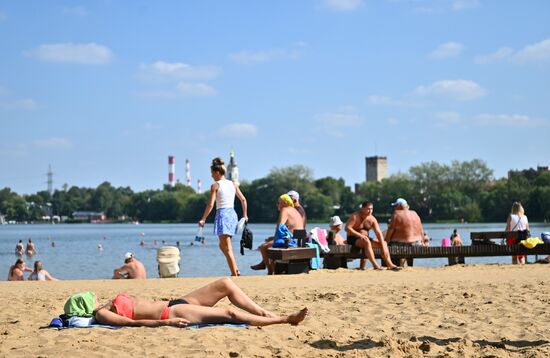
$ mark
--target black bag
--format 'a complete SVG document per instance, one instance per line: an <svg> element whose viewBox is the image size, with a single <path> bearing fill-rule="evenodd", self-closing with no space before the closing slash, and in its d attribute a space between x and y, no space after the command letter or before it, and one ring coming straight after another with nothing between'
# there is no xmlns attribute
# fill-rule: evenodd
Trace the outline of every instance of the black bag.
<svg viewBox="0 0 550 358"><path fill-rule="evenodd" d="M251 230L247 227L246 223L243 229L240 244L240 251L241 255L244 255L244 248L250 249L250 251L253 247L253 234Z"/></svg>
<svg viewBox="0 0 550 358"><path fill-rule="evenodd" d="M518 244L523 240L525 240L529 238L530 236L530 231L528 230L520 230L522 231L517 231L516 244Z"/></svg>

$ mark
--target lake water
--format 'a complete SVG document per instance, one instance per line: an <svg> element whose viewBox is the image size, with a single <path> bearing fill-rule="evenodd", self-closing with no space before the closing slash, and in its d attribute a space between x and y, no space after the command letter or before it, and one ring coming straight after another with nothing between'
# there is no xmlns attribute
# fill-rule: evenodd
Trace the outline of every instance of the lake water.
<svg viewBox="0 0 550 358"><path fill-rule="evenodd" d="M180 277L199 277L228 275L229 271L224 257L218 247L218 238L212 234L212 225L207 224L204 231L207 243L191 245L197 230L196 224L81 224L75 225L60 224L56 225L0 225L0 274L5 276L0 278L5 281L10 266L16 261L15 247L20 238L26 244L29 237L34 242L38 252L33 258L25 258L27 265L32 267L33 260L41 260L45 269L58 279L111 279L113 269L122 265L124 254L129 251L134 253L138 259L144 263L149 277L158 277L156 251L164 239L166 245L174 245L179 240L181 250ZM499 231L504 229L504 223L493 224L425 224L425 229L432 239L431 246L440 246L442 237L450 236L454 227L458 229L465 244L469 245L470 231ZM233 247L240 272L244 275L264 275L266 271L252 271L249 266L259 262L260 256L258 250L245 250L245 255L241 256L239 247L240 235L233 238ZM253 232L255 247L274 232L274 224L249 224ZM511 257L486 257L484 258L466 258L466 263L511 263ZM448 263L446 258L438 259L415 259L415 266L443 266ZM539 237L541 232L550 231L550 224L536 224L531 224L531 234ZM359 259L349 264L350 268L358 267ZM99 243L105 248L102 252L98 250ZM147 243L145 247L140 246L141 239ZM529 262L534 261L534 256L529 256ZM316 225L307 225L309 230ZM50 244L55 240L55 248Z"/></svg>

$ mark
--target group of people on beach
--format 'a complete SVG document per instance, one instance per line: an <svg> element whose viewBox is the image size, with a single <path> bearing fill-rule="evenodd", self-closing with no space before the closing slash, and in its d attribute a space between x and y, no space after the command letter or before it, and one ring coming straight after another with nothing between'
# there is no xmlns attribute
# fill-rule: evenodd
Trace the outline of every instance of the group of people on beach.
<svg viewBox="0 0 550 358"><path fill-rule="evenodd" d="M15 264L10 267L7 280L10 281L25 281L24 272L30 272L30 274L27 278L27 280L36 281L57 281L57 279L51 275L48 271L44 269L40 260L34 261L34 269L27 267L24 260L22 258L18 258L15 263Z"/></svg>

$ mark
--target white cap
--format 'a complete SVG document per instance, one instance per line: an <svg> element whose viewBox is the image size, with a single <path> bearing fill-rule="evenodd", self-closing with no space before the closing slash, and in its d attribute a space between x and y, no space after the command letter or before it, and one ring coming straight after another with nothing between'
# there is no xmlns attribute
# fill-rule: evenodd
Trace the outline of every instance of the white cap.
<svg viewBox="0 0 550 358"><path fill-rule="evenodd" d="M331 227L334 226L342 225L343 223L339 217L340 216L334 216L330 218L330 222L329 224Z"/></svg>
<svg viewBox="0 0 550 358"><path fill-rule="evenodd" d="M131 252L127 252L124 257L125 259L126 260L132 258L133 258L133 254Z"/></svg>
<svg viewBox="0 0 550 358"><path fill-rule="evenodd" d="M293 199L297 201L299 201L300 197L298 192L293 190L292 190L288 192L287 191L287 195L288 195Z"/></svg>
<svg viewBox="0 0 550 358"><path fill-rule="evenodd" d="M398 206L396 205L403 206L408 206L408 204L406 200L402 198L398 198L395 202L390 205L394 206Z"/></svg>

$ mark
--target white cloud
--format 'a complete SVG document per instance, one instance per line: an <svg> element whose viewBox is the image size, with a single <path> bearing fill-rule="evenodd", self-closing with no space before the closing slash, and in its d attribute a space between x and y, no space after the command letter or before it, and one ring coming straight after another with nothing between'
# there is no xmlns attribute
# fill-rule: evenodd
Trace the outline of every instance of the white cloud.
<svg viewBox="0 0 550 358"><path fill-rule="evenodd" d="M464 46L457 42L448 42L442 44L428 55L429 58L436 59L445 59L459 56L464 48Z"/></svg>
<svg viewBox="0 0 550 358"><path fill-rule="evenodd" d="M202 83L197 83L181 82L177 85L177 89L179 93L185 96L212 96L217 94L217 91L212 87L206 84Z"/></svg>
<svg viewBox="0 0 550 358"><path fill-rule="evenodd" d="M60 149L68 148L72 147L72 144L68 139L64 138L55 137L51 137L51 138L35 140L33 144L37 147L41 148Z"/></svg>
<svg viewBox="0 0 550 358"><path fill-rule="evenodd" d="M497 50L497 51L490 54L476 56L475 61L475 63L480 64L486 64L494 62L508 58L513 52L513 49L508 47L502 47Z"/></svg>
<svg viewBox="0 0 550 358"><path fill-rule="evenodd" d="M145 78L158 79L210 79L218 77L221 72L221 69L215 66L194 66L187 64L178 62L176 63L171 63L163 61L157 61L151 64L144 64L140 65L141 76Z"/></svg>
<svg viewBox="0 0 550 358"><path fill-rule="evenodd" d="M413 94L419 96L436 96L445 97L454 100L461 101L465 101L478 99L486 95L486 90L474 81L458 79L460 80L444 80L435 82L427 86L419 86L414 90Z"/></svg>
<svg viewBox="0 0 550 358"><path fill-rule="evenodd" d="M476 8L480 5L480 1L478 0L454 0L452 4L452 9L455 11L459 11L469 9Z"/></svg>
<svg viewBox="0 0 550 358"><path fill-rule="evenodd" d="M473 120L474 124L481 126L486 126L497 127L495 126L504 127L529 128L541 127L545 127L549 125L548 121L544 119L540 118L532 118L526 115L518 114L509 115L507 114L486 114L480 114L474 117Z"/></svg>
<svg viewBox="0 0 550 358"><path fill-rule="evenodd" d="M372 95L368 96L368 102L374 105L381 105L396 106L404 104L401 100L397 100L387 96L375 95Z"/></svg>
<svg viewBox="0 0 550 358"><path fill-rule="evenodd" d="M233 123L223 127L219 129L218 134L223 137L230 138L252 138L257 136L258 129L255 125L247 123Z"/></svg>
<svg viewBox="0 0 550 358"><path fill-rule="evenodd" d="M88 14L87 10L84 7L80 6L77 6L73 7L67 7L63 8L62 13L65 15L75 16L82 17L87 16Z"/></svg>
<svg viewBox="0 0 550 358"><path fill-rule="evenodd" d="M364 0L324 0L323 2L325 6L333 10L338 11L352 11L357 9L364 5Z"/></svg>
<svg viewBox="0 0 550 358"><path fill-rule="evenodd" d="M436 125L440 127L446 127L454 125L459 124L463 121L459 113L453 112L437 112L439 113L435 113L434 117L436 122Z"/></svg>
<svg viewBox="0 0 550 358"><path fill-rule="evenodd" d="M542 41L534 44L525 46L522 50L518 51L513 57L514 62L521 63L537 62L541 62L550 60L550 39L546 39Z"/></svg>
<svg viewBox="0 0 550 358"><path fill-rule="evenodd" d="M267 50L257 51L245 51L235 52L228 55L229 59L235 62L245 65L249 65L257 63L274 61L278 60L295 59L301 56L301 50L304 46L304 43L300 43L300 45L290 49L280 48L276 48Z"/></svg>
<svg viewBox="0 0 550 358"><path fill-rule="evenodd" d="M0 102L0 108L4 109L25 110L33 110L37 108L38 106L36 102L34 100L30 99L23 99L21 100L17 100L4 102Z"/></svg>
<svg viewBox="0 0 550 358"><path fill-rule="evenodd" d="M48 62L63 63L86 64L105 64L110 62L113 57L111 50L107 47L93 43L84 44L62 43L55 44L45 44L27 52L26 53L27 56Z"/></svg>
<svg viewBox="0 0 550 358"><path fill-rule="evenodd" d="M345 108L341 108L338 112L325 112L314 117L317 124L317 129L322 131L329 135L337 137L344 137L344 130L350 128L356 128L361 126L364 122L363 118L353 111Z"/></svg>

